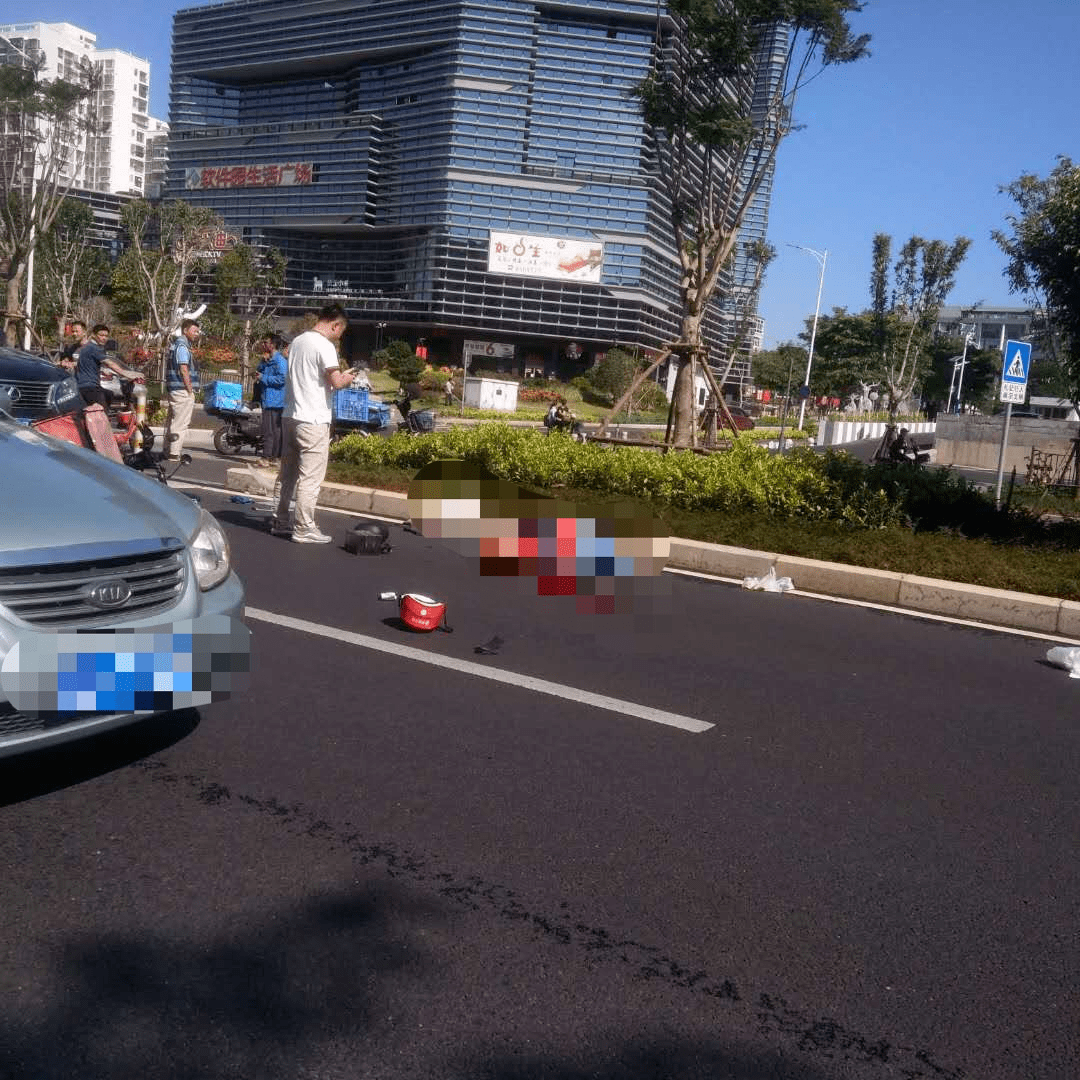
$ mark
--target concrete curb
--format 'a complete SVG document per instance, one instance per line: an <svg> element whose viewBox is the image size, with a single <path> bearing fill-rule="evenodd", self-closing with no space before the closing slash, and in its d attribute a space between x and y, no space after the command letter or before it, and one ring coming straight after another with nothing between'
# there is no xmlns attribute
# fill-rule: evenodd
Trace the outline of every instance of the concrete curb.
<svg viewBox="0 0 1080 1080"><path fill-rule="evenodd" d="M761 577L773 568L778 577L790 577L799 591L886 605L925 613L1080 640L1080 602L904 574L671 537L668 567L724 578ZM404 521L408 518L407 498L405 494L324 482L318 505ZM275 473L244 466L227 469L226 488L266 497L272 495Z"/></svg>

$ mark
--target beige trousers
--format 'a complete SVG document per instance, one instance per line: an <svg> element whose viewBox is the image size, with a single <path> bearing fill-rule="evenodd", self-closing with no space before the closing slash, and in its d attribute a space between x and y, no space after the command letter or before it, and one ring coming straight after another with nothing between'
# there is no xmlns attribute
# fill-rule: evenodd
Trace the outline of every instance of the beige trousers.
<svg viewBox="0 0 1080 1080"><path fill-rule="evenodd" d="M185 436L189 428L194 406L194 395L186 390L174 390L168 392L168 411L164 434L164 451L170 459L178 459L182 453Z"/></svg>
<svg viewBox="0 0 1080 1080"><path fill-rule="evenodd" d="M314 514L320 488L327 470L329 449L329 425L307 423L285 418L284 426L282 464L275 489L278 499L274 522L274 528L286 528L289 524L289 503L295 499L293 530L302 532L316 529Z"/></svg>

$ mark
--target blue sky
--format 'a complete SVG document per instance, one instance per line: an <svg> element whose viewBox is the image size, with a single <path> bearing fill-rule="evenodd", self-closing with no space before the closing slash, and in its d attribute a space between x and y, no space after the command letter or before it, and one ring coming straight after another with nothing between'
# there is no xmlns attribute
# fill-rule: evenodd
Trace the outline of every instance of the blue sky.
<svg viewBox="0 0 1080 1080"><path fill-rule="evenodd" d="M868 0L862 13L852 18L856 30L872 34L871 58L825 73L801 94L795 119L806 128L790 136L779 152L768 237L779 253L768 274L759 309L766 321L766 348L795 338L814 309L820 270L818 261L789 243L828 252L821 306L828 313L835 305L858 311L867 305L871 244L875 232L891 233L896 249L912 235L949 241L962 234L973 242L949 303L1016 304L1002 276L1004 259L989 233L1002 226L1011 203L996 190L1026 172L1049 173L1060 153L1080 161L1080 90L1076 54L1080 39L1080 1L1069 0ZM120 48L151 60L151 114L166 120L172 12L199 4L120 4L98 0L5 0L2 21L69 21L97 34L99 46Z"/></svg>

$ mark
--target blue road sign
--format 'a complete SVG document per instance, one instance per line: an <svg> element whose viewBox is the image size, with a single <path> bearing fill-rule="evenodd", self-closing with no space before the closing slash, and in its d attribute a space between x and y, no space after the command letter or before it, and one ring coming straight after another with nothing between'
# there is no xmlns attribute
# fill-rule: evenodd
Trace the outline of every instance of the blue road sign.
<svg viewBox="0 0 1080 1080"><path fill-rule="evenodd" d="M1003 379L1010 382L1016 382L1027 383L1030 364L1031 348L1030 343L1010 340L1006 342L1003 366Z"/></svg>
<svg viewBox="0 0 1080 1080"><path fill-rule="evenodd" d="M1009 340L1005 346L1003 357L1002 379L999 400L1008 403L1023 403L1025 399L1031 356L1031 343Z"/></svg>

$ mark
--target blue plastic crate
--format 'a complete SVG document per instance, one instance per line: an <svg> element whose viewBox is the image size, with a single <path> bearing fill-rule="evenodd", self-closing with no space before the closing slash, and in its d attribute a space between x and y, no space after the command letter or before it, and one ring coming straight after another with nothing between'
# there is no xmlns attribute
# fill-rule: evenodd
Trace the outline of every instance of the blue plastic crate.
<svg viewBox="0 0 1080 1080"><path fill-rule="evenodd" d="M217 381L209 384L204 395L204 403L212 408L225 411L239 411L242 406L242 385L238 383L229 383Z"/></svg>
<svg viewBox="0 0 1080 1080"><path fill-rule="evenodd" d="M368 416L369 422L377 422L380 427L388 426L390 422L391 412L389 404L380 402L371 402L368 408Z"/></svg>
<svg viewBox="0 0 1080 1080"><path fill-rule="evenodd" d="M348 388L334 391L332 407L333 415L337 420L367 421L369 417L369 391L365 389L357 389Z"/></svg>

